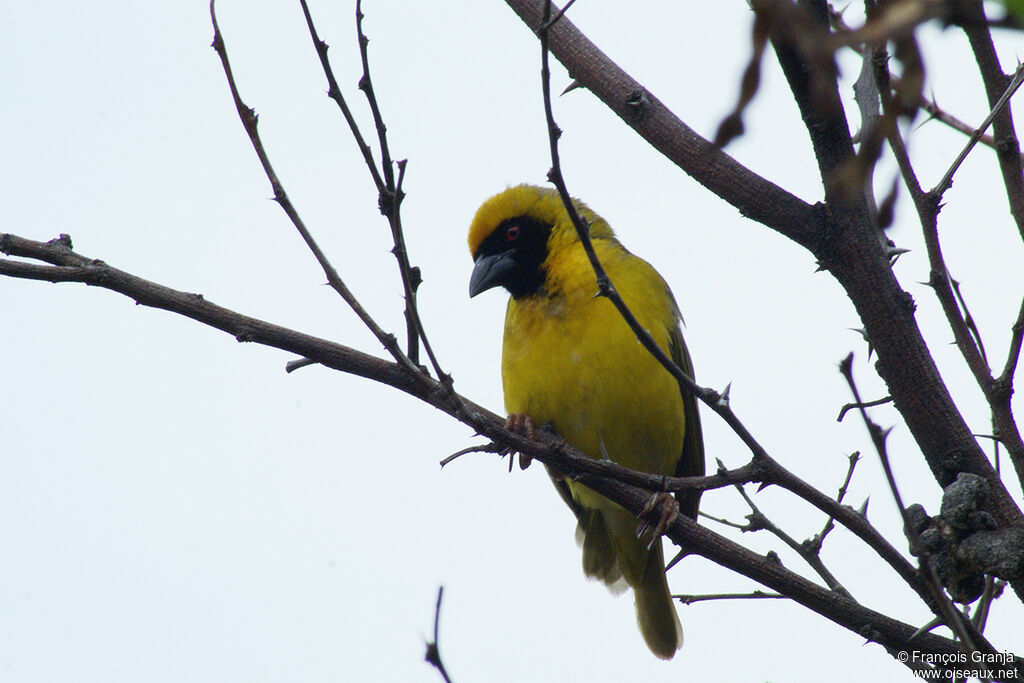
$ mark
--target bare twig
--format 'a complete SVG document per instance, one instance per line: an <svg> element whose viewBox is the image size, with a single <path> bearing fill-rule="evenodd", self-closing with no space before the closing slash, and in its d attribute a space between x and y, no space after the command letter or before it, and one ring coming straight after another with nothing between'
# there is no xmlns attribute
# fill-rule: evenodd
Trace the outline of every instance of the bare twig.
<svg viewBox="0 0 1024 683"><path fill-rule="evenodd" d="M368 57L368 39L363 29L364 14L361 9L361 0L356 1L356 28L363 73L357 85L366 97L376 129L381 157L381 167L384 177L384 189L378 193L378 205L381 212L388 219L392 234L394 246L392 251L398 263L406 304L404 312L407 330L407 351L413 362L418 362L420 338L422 339L438 377L444 376L429 346L423 326L419 319L416 294L421 279L419 270L410 265L401 224L400 207L404 197L402 186L407 160L398 161L399 175L396 183L386 129L373 86Z"/></svg>
<svg viewBox="0 0 1024 683"><path fill-rule="evenodd" d="M490 442L492 443L475 445L461 449L442 459L439 463L442 468L461 456L471 453L479 452L484 453L503 453L507 448L495 442Z"/></svg>
<svg viewBox="0 0 1024 683"><path fill-rule="evenodd" d="M366 143L350 109L337 82L327 55L329 46L319 38L308 7L306 0L300 0L307 26L323 69L328 81L328 96L335 101L347 123L373 180L379 196L386 194L387 188L374 160L370 146Z"/></svg>
<svg viewBox="0 0 1024 683"><path fill-rule="evenodd" d="M803 543L809 550L817 554L821 551L824 541L835 526L835 516L829 515L821 531L812 538ZM839 488L835 499L837 504L841 504L846 494L857 464L860 460L860 451L855 451L849 457L849 466L844 480Z"/></svg>
<svg viewBox="0 0 1024 683"><path fill-rule="evenodd" d="M825 565L817 551L807 545L797 541L771 521L752 500L741 484L734 486L751 510L751 514L747 516L748 524L740 529L745 531L767 530L781 540L801 557L825 582L830 589L852 599L854 598Z"/></svg>
<svg viewBox="0 0 1024 683"><path fill-rule="evenodd" d="M676 600L685 605L691 605L700 602L711 601L734 600L782 599L789 599L788 596L776 593L772 593L758 590L747 593L725 593L692 595L678 594L671 596Z"/></svg>
<svg viewBox="0 0 1024 683"><path fill-rule="evenodd" d="M837 422L842 422L847 412L853 409L864 407L872 407L893 402L892 396L887 396L882 398L866 402L862 404L854 403L846 403L841 409L837 417Z"/></svg>
<svg viewBox="0 0 1024 683"><path fill-rule="evenodd" d="M1011 339L1004 367L997 381L1002 391L1012 391L1013 379L1021 352L1022 342L1024 338L1024 300L1023 298L1016 319L1011 327Z"/></svg>
<svg viewBox="0 0 1024 683"><path fill-rule="evenodd" d="M1024 64L1020 64L1016 70L1014 76L987 116L972 134L964 147L931 192L936 197L941 197L951 185L953 176L970 152L978 142L987 128L1000 113L1024 81Z"/></svg>
<svg viewBox="0 0 1024 683"><path fill-rule="evenodd" d="M381 156L381 168L383 172L386 188L394 190L395 184L393 166L386 135L386 129L373 88L368 61L368 45L369 41L363 30L362 25L364 15L361 9L361 0L356 0L356 27L363 73L358 85L359 89L364 93L370 108L377 134ZM382 204L381 210L385 215L389 212Z"/></svg>
<svg viewBox="0 0 1024 683"><path fill-rule="evenodd" d="M433 630L433 639L426 644L426 649L425 660L436 668L446 683L451 683L451 680L445 668L440 654L439 641L439 624L440 612L444 587L439 586L435 610Z"/></svg>
<svg viewBox="0 0 1024 683"><path fill-rule="evenodd" d="M939 613L945 623L956 635L968 654L978 650L960 614L956 609L942 587L928 553L919 540L911 522L894 476L888 456L886 440L890 430L884 430L871 420L865 408L861 407L859 411L881 462L890 490L904 524L905 533L911 538L912 547L919 554L922 571L928 579L928 583L932 590ZM859 391L854 380L852 368L853 355L851 352L840 364L840 371L847 382L856 402L861 403Z"/></svg>
<svg viewBox="0 0 1024 683"><path fill-rule="evenodd" d="M420 375L419 369L400 348L394 336L381 328L351 292L310 233L285 191L272 166L257 130L258 118L254 111L243 102L236 85L223 38L216 20L214 0L210 1L210 11L214 32L213 47L220 58L238 114L274 191L274 199L283 209L327 276L329 284L342 298L397 362L413 375Z"/></svg>
<svg viewBox="0 0 1024 683"><path fill-rule="evenodd" d="M956 298L958 304L963 314L964 323L972 337L978 348L979 353L983 362L989 368L987 354L982 339L981 334L969 309L960 288L960 282L954 278L950 276L950 285Z"/></svg>

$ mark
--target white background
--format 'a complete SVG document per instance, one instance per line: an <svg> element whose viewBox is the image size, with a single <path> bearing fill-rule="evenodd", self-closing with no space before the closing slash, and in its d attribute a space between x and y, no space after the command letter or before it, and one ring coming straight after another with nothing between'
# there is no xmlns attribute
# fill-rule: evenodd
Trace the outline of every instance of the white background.
<svg viewBox="0 0 1024 683"><path fill-rule="evenodd" d="M439 584L446 588L441 620L441 651L455 681L908 680L911 676L878 647L788 601L710 602L679 608L687 643L670 664L654 660L639 638L630 597L615 598L582 576L571 516L539 467L511 474L494 455L468 455L441 471L438 460L480 439L441 413L383 386L313 366L286 376L287 354L256 346L97 288L2 279L0 297L0 681L438 681L422 657ZM331 289L272 195L231 103L204 2L5 3L0 10L1 230L43 240L68 232L80 253L236 310L384 355ZM862 424L834 419L849 397L835 364L851 350L864 395L881 396L851 304L805 251L725 205L656 153L585 90L555 100L567 183L668 279L683 310L699 380L720 389L732 381L733 407L774 457L827 492L839 487L852 451L865 452L847 499L857 507L870 496L869 516L902 549L896 514ZM549 164L540 95L538 42L499 0L428 3L365 1L374 80L396 158L409 158L404 219L412 261L425 272L420 303L432 342L460 392L498 411L502 406L499 365L504 296L495 291L469 302L465 231L478 204L510 183L543 181ZM343 277L378 321L403 336L401 288L371 181L327 89L297 3L220 1L219 20L245 101L259 112L262 136L286 189ZM751 15L743 2L623 3L581 0L568 15L607 53L705 137L732 107L750 48ZM995 366L1001 367L1022 291L1021 248L990 149L977 149L958 173L940 217L950 270L960 279ZM746 116L748 133L727 150L748 166L812 203L822 194L806 132L769 49L760 93ZM957 353L933 295L919 227L904 195L890 237L913 252L898 260L896 275L918 303L918 319L973 431L991 432L983 399ZM866 605L918 625L930 614L886 566L841 528L826 542L825 561ZM929 26L920 33L929 68L927 87L950 112L977 124L988 110L962 31ZM345 92L371 140L372 127L356 83L360 74L351 3L313 2L311 7ZM873 417L894 432L889 445L904 498L937 513L940 493L895 411L879 407ZM934 185L965 140L932 121L909 134L923 185ZM688 558L669 574L674 591L688 594L755 589L751 582L698 558ZM815 534L825 519L781 492L758 493L757 504L799 540ZM1023 653L1021 604L1009 594L995 604L988 631L997 647ZM718 418L704 412L707 455L738 467L749 454ZM706 494L703 509L740 522L747 510L734 490ZM810 576L800 560L763 534L734 536L760 552L777 548L788 566ZM1019 35L997 34L1004 69L1013 69L1024 45ZM846 54L841 62L853 130L858 124L850 86L859 64ZM895 172L887 160L877 172L881 195ZM553 86L560 91L570 79L555 65Z"/></svg>

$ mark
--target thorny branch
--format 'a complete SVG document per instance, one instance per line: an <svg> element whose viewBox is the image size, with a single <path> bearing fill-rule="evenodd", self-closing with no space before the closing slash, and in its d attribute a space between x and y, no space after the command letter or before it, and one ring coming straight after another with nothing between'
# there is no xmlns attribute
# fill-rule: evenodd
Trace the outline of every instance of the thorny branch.
<svg viewBox="0 0 1024 683"><path fill-rule="evenodd" d="M210 11L214 34L212 46L220 58L238 114L274 191L274 199L283 209L327 276L329 284L342 298L397 362L411 372L418 372L417 367L399 347L393 335L385 332L368 313L349 289L310 233L285 191L272 166L258 133L258 118L253 109L245 105L237 88L223 39L216 19L215 0L210 1Z"/></svg>
<svg viewBox="0 0 1024 683"><path fill-rule="evenodd" d="M964 620L944 591L934 569L929 560L927 551L916 536L897 484L890 464L886 442L890 430L884 430L871 420L867 413L866 407L858 408L880 460L892 495L904 524L905 533L911 536L911 547L921 554L921 565L944 623L954 632L968 655L978 651L973 635L969 633ZM857 386L854 380L852 368L853 354L851 353L840 363L840 371L847 382L856 403L862 403ZM987 649L992 647L983 642Z"/></svg>

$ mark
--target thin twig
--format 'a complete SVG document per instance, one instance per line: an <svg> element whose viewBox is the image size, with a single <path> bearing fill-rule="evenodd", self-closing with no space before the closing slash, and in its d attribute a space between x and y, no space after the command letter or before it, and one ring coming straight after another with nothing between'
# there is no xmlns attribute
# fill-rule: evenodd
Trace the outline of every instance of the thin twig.
<svg viewBox="0 0 1024 683"><path fill-rule="evenodd" d="M1022 344L1024 341L1024 299L1022 299L1017 318L1011 327L1011 339L1004 367L997 381L1005 392L1012 389L1013 377L1015 373L1021 352Z"/></svg>
<svg viewBox="0 0 1024 683"><path fill-rule="evenodd" d="M835 528L835 516L829 515L821 531L812 538L803 543L809 550L815 553L820 553L824 542L828 535ZM841 504L847 492L852 479L853 474L857 464L860 460L860 451L855 451L849 457L849 466L844 480L839 488L835 499L837 504Z"/></svg>
<svg viewBox="0 0 1024 683"><path fill-rule="evenodd" d="M440 654L439 641L439 619L444 587L439 586L435 610L433 632L433 639L427 643L426 648L425 660L436 668L446 683L451 683L451 680L445 668Z"/></svg>
<svg viewBox="0 0 1024 683"><path fill-rule="evenodd" d="M362 23L364 16L361 10L361 0L356 0L356 22L357 36L363 73L358 85L359 89L363 91L369 104L377 133L381 156L381 168L384 174L385 186L393 189L395 184L392 161L387 141L385 125L373 89L368 60L368 39L363 30ZM382 214L386 212L382 206Z"/></svg>
<svg viewBox="0 0 1024 683"><path fill-rule="evenodd" d="M985 587L982 595L977 604L976 610L972 618L972 622L979 632L984 632L989 614L992 602L997 599L1002 595L1006 582L996 578L991 575L986 575L985 580Z"/></svg>
<svg viewBox="0 0 1024 683"><path fill-rule="evenodd" d="M913 548L919 555L921 567L933 592L936 603L946 625L952 630L969 654L978 650L968 632L961 616L943 589L930 559L930 555L921 543L914 529L905 507L889 461L886 443L886 439L891 430L884 430L871 420L865 408L861 407L859 411L881 462L890 490L904 524L904 531L910 538ZM862 403L852 370L853 353L851 352L840 364L840 372L846 380L856 402Z"/></svg>
<svg viewBox="0 0 1024 683"><path fill-rule="evenodd" d="M960 282L954 278L950 276L950 285L952 289L963 315L964 323L969 331L977 346L981 357L988 368L988 360L987 355L980 332L968 307L960 288Z"/></svg>
<svg viewBox="0 0 1024 683"><path fill-rule="evenodd" d="M681 604L690 605L700 602L708 601L737 600L780 599L789 599L788 596L777 593L767 592L758 590L747 593L725 593L693 595L677 594L672 596L673 600L678 600Z"/></svg>
<svg viewBox="0 0 1024 683"><path fill-rule="evenodd" d="M327 55L329 46L319 38L308 7L306 0L299 0L315 48L328 82L328 96L335 101L347 123L373 180L379 196L383 195L386 191L386 186L373 158L372 152L362 135L351 111L338 85Z"/></svg>
<svg viewBox="0 0 1024 683"><path fill-rule="evenodd" d="M721 525L743 531L751 531L749 522L744 524L739 523L723 518L712 515L702 510L698 510L698 516L708 519Z"/></svg>
<svg viewBox="0 0 1024 683"><path fill-rule="evenodd" d="M830 589L848 598L853 599L849 591L845 588L825 565L821 559L820 554L808 546L797 541L771 521L752 500L741 485L734 486L751 510L751 514L747 516L748 524L742 531L750 531L767 530L781 540L801 557L825 582Z"/></svg>
<svg viewBox="0 0 1024 683"><path fill-rule="evenodd" d="M418 310L417 291L422 279L419 269L411 265L402 227L400 208L405 195L403 185L407 164L405 159L393 164L387 137L387 131L373 85L368 56L368 39L362 25L364 15L361 9L361 0L356 1L356 27L362 68L363 72L358 87L365 94L374 122L381 155L381 170L383 174L383 185L378 185L378 205L381 212L388 220L394 245L392 251L398 264L405 302L404 314L407 328L407 353L413 363L419 363L419 345L421 341L435 373L454 401L458 402L458 397L452 389L452 377L444 372L429 341ZM330 84L337 89L325 48L320 59ZM305 9L311 35L315 44L317 40L313 20ZM393 168L397 164L398 176L396 181ZM352 121L349 128L358 129ZM357 143L362 139L357 135Z"/></svg>
<svg viewBox="0 0 1024 683"><path fill-rule="evenodd" d="M238 114L274 192L274 199L282 208L324 271L330 285L352 309L364 324L399 364L415 375L421 374L418 368L401 349L393 335L384 331L369 314L348 288L308 230L285 191L270 162L258 132L258 118L254 111L243 102L236 85L223 38L218 25L215 12L215 0L210 1L210 10L214 33L213 47L220 58Z"/></svg>
<svg viewBox="0 0 1024 683"><path fill-rule="evenodd" d="M862 404L852 403L846 403L841 409L837 417L837 422L842 422L847 412L852 409L864 407L873 407L884 404L891 403L893 400L891 396L887 396L882 398L866 402Z"/></svg>
<svg viewBox="0 0 1024 683"><path fill-rule="evenodd" d="M439 463L442 468L461 456L471 453L477 452L486 453L501 453L507 450L503 445L494 442L470 446L462 449L442 459Z"/></svg>
<svg viewBox="0 0 1024 683"><path fill-rule="evenodd" d="M363 73L358 84L359 89L364 93L375 125L381 157L381 167L384 177L384 186L378 196L378 205L381 213L389 220L394 244L393 253L398 263L406 304L404 312L407 330L407 353L414 362L419 362L419 342L422 336L426 345L425 332L416 312L416 292L421 280L419 270L412 268L409 261L400 219L400 207L404 197L402 185L407 160L398 161L399 177L396 183L391 155L387 138L387 132L373 86L368 57L368 39L362 27L364 15L361 9L361 0L356 0L356 22L357 36ZM441 376L441 371L432 353L428 351L436 371Z"/></svg>
<svg viewBox="0 0 1024 683"><path fill-rule="evenodd" d="M986 117L970 137L964 147L931 192L935 197L941 197L951 185L953 176L970 152L978 142L984 132L1009 101L1014 94L1024 81L1024 62L1016 70L1012 79L999 99Z"/></svg>

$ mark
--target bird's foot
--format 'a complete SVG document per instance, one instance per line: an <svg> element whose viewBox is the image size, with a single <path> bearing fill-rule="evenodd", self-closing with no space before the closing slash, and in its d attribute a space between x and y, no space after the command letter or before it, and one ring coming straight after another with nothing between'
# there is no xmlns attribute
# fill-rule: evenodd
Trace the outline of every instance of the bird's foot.
<svg viewBox="0 0 1024 683"><path fill-rule="evenodd" d="M505 425L506 429L519 435L524 436L529 439L533 439L535 435L535 429L532 421L529 416L523 413L513 413L507 417ZM519 452L519 462L521 470L525 470L533 462L531 457ZM512 448L505 449L505 454L509 455L509 471L511 472L515 453Z"/></svg>
<svg viewBox="0 0 1024 683"><path fill-rule="evenodd" d="M672 494L663 491L653 494L642 510L640 515L642 520L637 531L637 538L641 537L651 528L649 523L642 519L651 513L657 511L658 521L651 531L651 539L648 545L650 548L663 535L665 531L676 519L679 513L679 504Z"/></svg>

